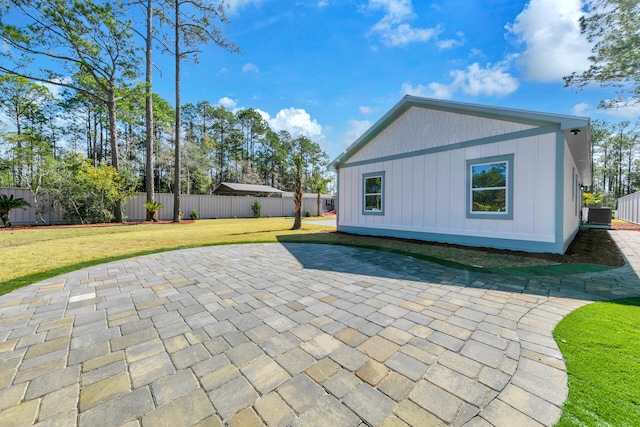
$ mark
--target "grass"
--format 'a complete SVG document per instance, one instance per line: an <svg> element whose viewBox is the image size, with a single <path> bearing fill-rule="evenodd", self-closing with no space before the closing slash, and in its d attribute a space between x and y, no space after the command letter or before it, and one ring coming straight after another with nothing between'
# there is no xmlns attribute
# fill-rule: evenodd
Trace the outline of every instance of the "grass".
<svg viewBox="0 0 640 427"><path fill-rule="evenodd" d="M640 297L608 302L599 302L582 307L569 314L555 328L554 337L565 358L568 375L569 395L564 407L562 417L556 426L637 426L640 419L640 340Z"/></svg>
<svg viewBox="0 0 640 427"><path fill-rule="evenodd" d="M461 269L510 274L546 275L551 274L564 274L579 271L597 271L608 267L577 264L561 264L553 260L503 252L495 253L485 250L428 244L401 240L351 235L325 232L333 228L306 222L302 231L290 231L293 218L262 218L258 219L234 219L204 220L183 224L145 224L91 227L19 228L0 232L0 295L41 280L78 269L106 262L163 251L202 246L244 243L313 243L345 245L382 250L399 253Z"/></svg>

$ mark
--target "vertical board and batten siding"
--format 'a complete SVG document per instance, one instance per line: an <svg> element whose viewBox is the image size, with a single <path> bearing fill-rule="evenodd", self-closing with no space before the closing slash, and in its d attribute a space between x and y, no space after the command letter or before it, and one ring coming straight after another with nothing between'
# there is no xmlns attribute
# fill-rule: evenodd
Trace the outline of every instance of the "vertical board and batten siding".
<svg viewBox="0 0 640 427"><path fill-rule="evenodd" d="M618 199L617 203L616 218L622 220L637 224L640 224L640 192L636 192L622 197Z"/></svg>
<svg viewBox="0 0 640 427"><path fill-rule="evenodd" d="M181 208L185 219L189 218L192 210L197 210L201 219L224 218L249 218L254 216L251 207L257 198L261 206L261 216L266 217L288 217L294 215L294 205L293 198L288 197L282 198L250 197L239 196L181 195ZM15 209L10 212L10 220L13 225L28 224L36 224L37 218L35 204L31 192L24 188L0 188L0 194L12 195L16 198L23 198L33 206L24 210L20 209ZM143 205L146 198L146 193L136 193L125 203L124 210L126 221L135 222L146 220L146 210ZM160 220L172 220L174 198L173 194L156 193L155 199L164 206L158 213ZM66 222L62 213L55 206L42 215L46 224L58 224ZM314 217L317 212L317 198L304 198L302 212L309 210ZM43 197L40 206L48 205L47 197ZM323 198L321 202L322 213L326 212L325 202Z"/></svg>
<svg viewBox="0 0 640 427"><path fill-rule="evenodd" d="M567 144L563 140L564 152L564 189L563 198L564 202L563 217L563 241L573 236L578 230L580 226L580 214L582 203L581 191L578 190L581 184L578 176L576 172L576 165L569 148Z"/></svg>
<svg viewBox="0 0 640 427"><path fill-rule="evenodd" d="M532 126L413 107L386 128L339 168L339 197L338 226L367 228L408 232L481 237L555 243L556 203L556 132L408 157L393 158L398 153L408 153L443 145L443 140L455 143L478 139L486 136L528 129ZM513 220L478 219L466 217L466 160L507 154L514 154ZM384 215L362 215L363 174L385 171ZM446 134L424 132L433 128ZM458 124L459 128L449 128L444 123ZM436 119L428 120L433 112ZM467 118L471 124L462 125ZM379 156L387 157L377 163Z"/></svg>
<svg viewBox="0 0 640 427"><path fill-rule="evenodd" d="M535 128L535 126L507 121L479 117L417 107L412 107L394 121L362 149L349 158L348 163L363 161L412 152L424 149L445 146L472 140Z"/></svg>

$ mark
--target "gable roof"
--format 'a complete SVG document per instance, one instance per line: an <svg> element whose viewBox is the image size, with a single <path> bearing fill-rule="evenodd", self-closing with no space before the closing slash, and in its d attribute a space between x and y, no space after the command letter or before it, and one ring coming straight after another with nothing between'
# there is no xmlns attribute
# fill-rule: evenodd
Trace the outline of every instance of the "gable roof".
<svg viewBox="0 0 640 427"><path fill-rule="evenodd" d="M334 160L330 163L329 167L337 169L344 164L363 147L372 140L393 122L408 110L413 107L425 108L487 118L540 126L558 126L563 133L573 156L578 165L580 175L586 184L591 182L590 124L590 118L539 112L449 101L406 95L393 107Z"/></svg>
<svg viewBox="0 0 640 427"><path fill-rule="evenodd" d="M258 195L256 194L270 195L276 193L281 193L283 191L270 186L262 185L247 184L233 183L221 182L215 189L213 193L218 194L251 195Z"/></svg>

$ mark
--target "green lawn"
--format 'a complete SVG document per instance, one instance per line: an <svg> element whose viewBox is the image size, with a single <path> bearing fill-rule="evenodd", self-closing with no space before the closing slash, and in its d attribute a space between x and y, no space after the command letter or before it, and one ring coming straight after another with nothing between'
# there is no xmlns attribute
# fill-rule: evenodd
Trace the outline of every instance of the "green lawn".
<svg viewBox="0 0 640 427"><path fill-rule="evenodd" d="M582 307L569 314L555 328L554 337L565 358L568 373L569 395L564 407L563 414L557 426L639 426L640 419L640 297L609 302L599 302Z"/></svg>

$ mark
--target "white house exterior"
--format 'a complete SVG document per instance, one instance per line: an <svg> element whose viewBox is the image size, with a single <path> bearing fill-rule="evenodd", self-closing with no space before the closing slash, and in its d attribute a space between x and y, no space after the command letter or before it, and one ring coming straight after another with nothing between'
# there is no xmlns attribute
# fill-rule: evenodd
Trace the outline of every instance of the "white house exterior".
<svg viewBox="0 0 640 427"><path fill-rule="evenodd" d="M337 231L366 235L387 236L457 244L536 252L564 253L579 229L582 198L581 186L591 185L590 127L588 118L534 112L406 96L339 156L332 164L338 175L337 216Z"/></svg>

